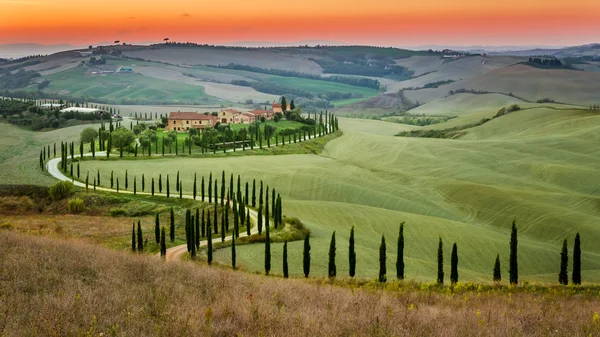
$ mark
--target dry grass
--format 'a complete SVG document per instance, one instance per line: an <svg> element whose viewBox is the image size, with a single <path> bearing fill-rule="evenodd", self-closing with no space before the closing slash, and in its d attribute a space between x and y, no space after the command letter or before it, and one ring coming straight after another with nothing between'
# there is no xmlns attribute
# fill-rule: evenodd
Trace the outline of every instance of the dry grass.
<svg viewBox="0 0 600 337"><path fill-rule="evenodd" d="M551 288L545 292L531 292L515 291L511 293L469 290L457 293L398 287L393 291L384 291L365 285L360 288L331 285L324 280L307 282L302 279L284 279L251 275L223 269L204 267L186 263L165 264L155 258L112 251L79 242L29 236L3 231L0 239L0 336L50 335L161 336L240 335L285 336L363 336L413 335L432 336L509 335L513 336L584 335L600 333L597 311L600 303L597 291L568 295L570 288Z"/></svg>

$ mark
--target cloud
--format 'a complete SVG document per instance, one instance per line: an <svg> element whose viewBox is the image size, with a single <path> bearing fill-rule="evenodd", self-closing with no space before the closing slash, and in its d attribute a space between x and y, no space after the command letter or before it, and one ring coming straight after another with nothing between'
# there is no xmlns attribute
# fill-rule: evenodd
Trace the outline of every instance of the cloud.
<svg viewBox="0 0 600 337"><path fill-rule="evenodd" d="M185 13L180 15L182 17L191 17L191 14Z"/></svg>

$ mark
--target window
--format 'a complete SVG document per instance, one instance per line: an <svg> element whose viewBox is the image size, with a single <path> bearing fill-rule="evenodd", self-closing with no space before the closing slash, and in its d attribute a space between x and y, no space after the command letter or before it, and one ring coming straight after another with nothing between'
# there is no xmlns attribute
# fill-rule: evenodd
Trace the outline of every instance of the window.
<svg viewBox="0 0 600 337"><path fill-rule="evenodd" d="M186 124L189 124L189 121L186 121Z"/></svg>
<svg viewBox="0 0 600 337"><path fill-rule="evenodd" d="M173 124L176 124L176 121L174 119Z"/></svg>

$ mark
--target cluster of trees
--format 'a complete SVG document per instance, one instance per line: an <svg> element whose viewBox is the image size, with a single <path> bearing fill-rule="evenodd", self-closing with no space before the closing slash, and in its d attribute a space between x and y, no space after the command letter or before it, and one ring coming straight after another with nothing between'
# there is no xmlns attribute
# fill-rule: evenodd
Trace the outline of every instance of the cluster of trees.
<svg viewBox="0 0 600 337"><path fill-rule="evenodd" d="M546 58L530 57L527 63L527 64L535 67L544 68L557 68L572 69L576 69L569 63L564 63L559 59L551 57L552 58Z"/></svg>
<svg viewBox="0 0 600 337"><path fill-rule="evenodd" d="M395 118L390 119L390 121L403 124L421 126L431 125L445 122L454 117L446 116L436 116L418 115L414 115L407 113L403 113Z"/></svg>
<svg viewBox="0 0 600 337"><path fill-rule="evenodd" d="M595 104L590 106L590 110L600 110L600 104Z"/></svg>
<svg viewBox="0 0 600 337"><path fill-rule="evenodd" d="M3 68L0 68L0 90L9 90L23 88L28 86L33 83L34 79L41 77L40 73L33 71L27 71L23 69L20 69L15 72L7 71ZM41 79L39 84L46 82L46 80Z"/></svg>
<svg viewBox="0 0 600 337"><path fill-rule="evenodd" d="M396 65L393 57L380 54L373 54L365 52L347 53L338 53L334 51L325 54L329 57L312 58L308 58L321 66L326 74L327 73L357 75L379 77L388 77L398 79L410 79L414 74L414 72L402 66Z"/></svg>
<svg viewBox="0 0 600 337"><path fill-rule="evenodd" d="M100 57L96 58L97 57L91 57L87 63L94 65L101 65L106 64L106 60L104 57Z"/></svg>
<svg viewBox="0 0 600 337"><path fill-rule="evenodd" d="M316 80L327 81L346 84L354 86L364 87L376 89L380 89L380 82L377 80L365 78L338 76L333 76L327 77L288 70L268 68L263 68L254 66L231 63L226 65L219 65L213 67L228 69L247 71L268 74L285 77L294 77L312 79Z"/></svg>
<svg viewBox="0 0 600 337"><path fill-rule="evenodd" d="M454 82L455 81L450 79L448 80L443 80L432 82L427 83L422 87L425 88L437 88L442 85L449 84Z"/></svg>

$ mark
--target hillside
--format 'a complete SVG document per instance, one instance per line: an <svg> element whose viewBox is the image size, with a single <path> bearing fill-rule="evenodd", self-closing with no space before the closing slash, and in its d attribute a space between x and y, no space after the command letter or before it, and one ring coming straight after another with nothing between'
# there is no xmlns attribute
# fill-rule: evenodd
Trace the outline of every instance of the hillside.
<svg viewBox="0 0 600 337"><path fill-rule="evenodd" d="M379 290L377 285L329 285L327 281L308 282L301 279L285 279L253 275L217 268L201 267L185 263L165 264L159 259L128 253L115 252L85 243L17 234L2 229L0 233L0 267L1 307L11 309L0 311L0 333L7 337L27 335L34 332L41 335L143 336L204 335L286 335L290 336L321 335L336 336L409 335L485 335L541 336L550 331L557 335L580 334L595 334L600 331L594 315L600 302L596 296L583 292L576 297L567 295L562 288L514 289L509 293L502 289L487 288L479 292L475 285L455 292L439 291L429 285L423 290L411 283L389 285L389 291Z"/></svg>

